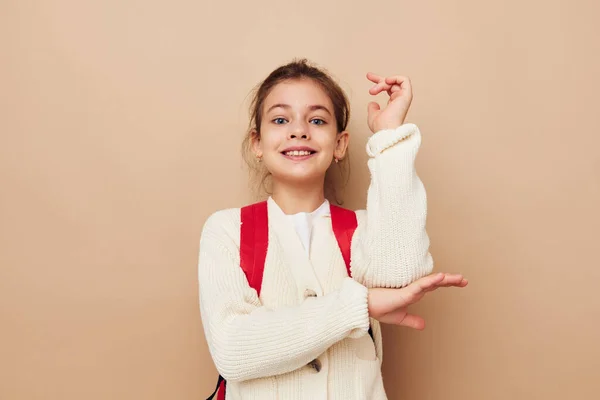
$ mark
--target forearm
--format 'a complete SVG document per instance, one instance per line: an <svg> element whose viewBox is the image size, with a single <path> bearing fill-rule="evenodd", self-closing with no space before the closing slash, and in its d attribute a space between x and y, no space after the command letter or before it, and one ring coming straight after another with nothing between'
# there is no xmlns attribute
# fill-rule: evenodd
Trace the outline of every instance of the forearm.
<svg viewBox="0 0 600 400"><path fill-rule="evenodd" d="M415 170L415 160L421 141L420 131L414 124L406 124L396 129L378 132L369 141L367 151L370 157L368 164L371 175L371 183L368 191L366 212L359 220L359 225L353 241L353 253L356 252L355 264L356 272L352 274L368 287L402 287L431 272L433 263L429 248L429 238L425 230L427 211L427 201L425 189Z"/></svg>
<svg viewBox="0 0 600 400"><path fill-rule="evenodd" d="M297 306L271 310L246 303L224 302L214 305L210 310L202 308L203 317L210 350L217 369L227 380L239 381L281 374L295 370L305 365L327 350L333 344L349 336L365 334L369 327L367 296L367 288L348 278L339 290L318 298L309 298Z"/></svg>

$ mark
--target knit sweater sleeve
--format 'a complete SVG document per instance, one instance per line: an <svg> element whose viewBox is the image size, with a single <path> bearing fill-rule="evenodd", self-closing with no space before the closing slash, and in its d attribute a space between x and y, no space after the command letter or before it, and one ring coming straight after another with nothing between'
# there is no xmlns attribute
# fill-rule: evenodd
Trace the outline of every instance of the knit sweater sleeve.
<svg viewBox="0 0 600 400"><path fill-rule="evenodd" d="M357 337L365 334L369 326L367 299L367 288L350 278L346 278L339 289L322 297L308 298L296 306L270 309L262 305L256 291L250 287L239 262L239 246L231 236L232 229L227 230L227 224L231 225L230 209L213 214L206 223L201 234L198 270L201 314L205 333L211 355L218 371L227 381L241 381L286 373L304 366L324 352L333 344L347 337Z"/></svg>
<svg viewBox="0 0 600 400"><path fill-rule="evenodd" d="M395 129L378 131L367 142L368 164L371 176L371 182L368 190L366 210L357 211L358 226L352 240L352 275L358 281L368 287L404 287L417 279L430 273L433 268L433 261L429 249L429 238L425 230L427 210L427 201L425 189L415 170L415 159L421 143L421 133L415 124L405 124Z"/></svg>

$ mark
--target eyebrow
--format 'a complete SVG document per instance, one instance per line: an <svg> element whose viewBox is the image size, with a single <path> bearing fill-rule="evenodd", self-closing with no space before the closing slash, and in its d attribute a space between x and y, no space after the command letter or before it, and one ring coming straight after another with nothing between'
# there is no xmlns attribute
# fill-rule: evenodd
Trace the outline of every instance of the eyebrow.
<svg viewBox="0 0 600 400"><path fill-rule="evenodd" d="M326 112L331 115L331 114L330 110L326 107L322 105L317 104L315 105L311 105L308 107L310 111L321 110L322 110ZM280 108L289 109L292 107L290 105L282 103L277 103L270 107L267 111L267 113L276 108Z"/></svg>

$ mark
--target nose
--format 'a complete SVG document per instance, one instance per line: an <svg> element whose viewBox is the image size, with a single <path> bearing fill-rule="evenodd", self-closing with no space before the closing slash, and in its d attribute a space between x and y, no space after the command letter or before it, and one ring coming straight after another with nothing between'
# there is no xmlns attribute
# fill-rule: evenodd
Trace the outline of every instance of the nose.
<svg viewBox="0 0 600 400"><path fill-rule="evenodd" d="M299 138L304 139L308 139L310 138L308 130L308 128L304 122L300 121L296 121L295 123L289 125L290 127L290 131L288 135L288 139L294 139Z"/></svg>

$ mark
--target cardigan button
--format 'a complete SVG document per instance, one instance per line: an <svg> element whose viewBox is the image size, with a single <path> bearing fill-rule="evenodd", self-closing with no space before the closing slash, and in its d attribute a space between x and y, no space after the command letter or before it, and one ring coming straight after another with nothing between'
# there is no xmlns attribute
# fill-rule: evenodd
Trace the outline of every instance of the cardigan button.
<svg viewBox="0 0 600 400"><path fill-rule="evenodd" d="M317 297L317 295L315 291L310 289L306 289L304 293L304 297L306 298L311 297Z"/></svg>
<svg viewBox="0 0 600 400"><path fill-rule="evenodd" d="M321 363L318 359L315 359L308 364L308 365L314 369L318 374L322 368L322 364Z"/></svg>

